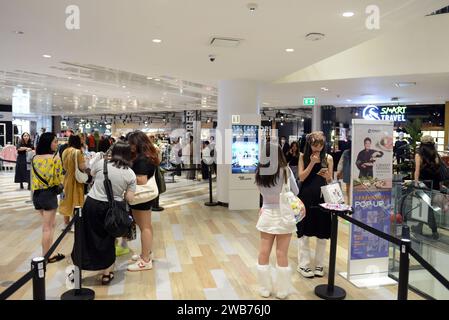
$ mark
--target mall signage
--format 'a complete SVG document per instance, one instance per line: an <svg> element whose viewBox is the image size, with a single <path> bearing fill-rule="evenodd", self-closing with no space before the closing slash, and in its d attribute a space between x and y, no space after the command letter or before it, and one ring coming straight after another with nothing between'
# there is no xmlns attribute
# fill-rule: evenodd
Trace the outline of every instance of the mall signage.
<svg viewBox="0 0 449 320"><path fill-rule="evenodd" d="M398 122L406 122L405 115L407 107L405 106L378 107L374 105L369 105L364 108L363 113L363 118L366 120L384 120Z"/></svg>

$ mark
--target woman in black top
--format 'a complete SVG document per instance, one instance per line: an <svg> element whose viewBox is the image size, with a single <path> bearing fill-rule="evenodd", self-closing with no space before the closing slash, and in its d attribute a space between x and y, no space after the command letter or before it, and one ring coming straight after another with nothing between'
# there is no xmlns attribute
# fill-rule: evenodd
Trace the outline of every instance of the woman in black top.
<svg viewBox="0 0 449 320"><path fill-rule="evenodd" d="M131 147L133 163L132 169L136 175L137 181L137 185L145 185L150 178L154 175L156 167L160 163L156 149L146 134L140 131L135 131L128 136L128 141ZM148 270L152 269L152 251L153 231L151 223L151 211L154 201L151 201L131 206L133 216L141 231L141 255L132 258L137 262L128 266L128 271L135 271Z"/></svg>
<svg viewBox="0 0 449 320"><path fill-rule="evenodd" d="M319 204L324 202L321 193L321 187L325 185L332 180L333 168L333 157L325 153L325 135L321 132L312 132L306 136L306 143L303 154L301 154L298 166L298 173L301 186L299 197L303 202L306 208L306 215L304 219L297 224L297 235L299 239L298 254L298 266L297 271L303 276L307 278L320 277L324 276L324 263L326 244L331 234L331 219L330 214L320 211ZM315 266L313 270L309 245L309 237L316 237Z"/></svg>
<svg viewBox="0 0 449 320"><path fill-rule="evenodd" d="M441 179L440 174L440 159L438 155L433 137L429 136L423 136L421 139L421 143L415 156L415 182L421 181L430 189L439 191ZM437 226L433 210L428 210L428 224L432 231L432 238L438 239L439 235L437 231ZM422 234L423 222L419 222L417 226L412 226L412 230L416 233Z"/></svg>
<svg viewBox="0 0 449 320"><path fill-rule="evenodd" d="M295 141L291 143L289 151L287 153L286 158L289 165L294 174L296 179L298 178L297 168L299 160L300 155L298 142Z"/></svg>
<svg viewBox="0 0 449 320"><path fill-rule="evenodd" d="M24 189L23 183L26 182L28 185L28 190L30 190L30 171L27 165L27 152L33 150L33 148L30 137L29 133L24 132L21 137L21 139L17 148L18 155L17 158L15 176L15 183L20 183L20 189Z"/></svg>

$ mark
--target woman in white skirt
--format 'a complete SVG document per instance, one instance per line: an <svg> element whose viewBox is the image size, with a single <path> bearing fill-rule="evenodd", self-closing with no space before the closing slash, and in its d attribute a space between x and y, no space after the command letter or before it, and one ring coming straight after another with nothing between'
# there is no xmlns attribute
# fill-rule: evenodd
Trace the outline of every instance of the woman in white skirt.
<svg viewBox="0 0 449 320"><path fill-rule="evenodd" d="M288 265L288 258L287 254L292 234L296 229L296 222L292 215L285 216L281 214L280 207L280 194L284 185L289 181L291 190L294 194L298 194L298 189L294 175L288 165L281 148L276 145L271 145L270 150L277 150L268 156L268 163L259 165L256 171L256 183L263 197L263 205L260 211L260 216L256 227L260 231L261 237L257 268L258 274L258 281L260 286L259 293L262 297L269 297L273 291L278 299L284 299L288 296L291 286L291 270ZM276 241L276 257L277 261L275 282L272 286L269 258L275 239Z"/></svg>

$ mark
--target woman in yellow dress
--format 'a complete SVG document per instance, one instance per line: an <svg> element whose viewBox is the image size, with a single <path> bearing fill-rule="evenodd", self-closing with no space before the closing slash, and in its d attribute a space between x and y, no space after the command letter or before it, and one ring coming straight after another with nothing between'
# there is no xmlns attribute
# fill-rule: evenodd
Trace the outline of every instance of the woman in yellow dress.
<svg viewBox="0 0 449 320"><path fill-rule="evenodd" d="M69 147L62 153L62 161L65 172L64 181L64 196L60 203L59 211L64 217L64 221L67 226L70 221L70 218L73 214L74 208L77 206L83 207L84 203L84 184L77 181L75 177L75 157L77 157L79 170L84 171L86 167L84 157L81 148L81 141L80 137L76 135L72 135L69 139Z"/></svg>

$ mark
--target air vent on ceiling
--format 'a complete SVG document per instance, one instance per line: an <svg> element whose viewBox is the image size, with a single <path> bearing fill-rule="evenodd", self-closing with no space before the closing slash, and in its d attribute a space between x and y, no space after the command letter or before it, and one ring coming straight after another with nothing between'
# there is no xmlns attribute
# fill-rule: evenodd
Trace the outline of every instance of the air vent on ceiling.
<svg viewBox="0 0 449 320"><path fill-rule="evenodd" d="M325 34L321 33L317 33L313 32L311 33L310 33L305 36L306 40L311 41L319 41L325 38Z"/></svg>
<svg viewBox="0 0 449 320"><path fill-rule="evenodd" d="M391 101L399 101L399 97L393 97L392 96Z"/></svg>
<svg viewBox="0 0 449 320"><path fill-rule="evenodd" d="M449 6L445 7L433 12L430 14L429 15L429 16L436 15L445 14L449 13Z"/></svg>
<svg viewBox="0 0 449 320"><path fill-rule="evenodd" d="M241 39L230 38L220 37L213 37L210 42L210 45L214 47L237 47L240 43Z"/></svg>

